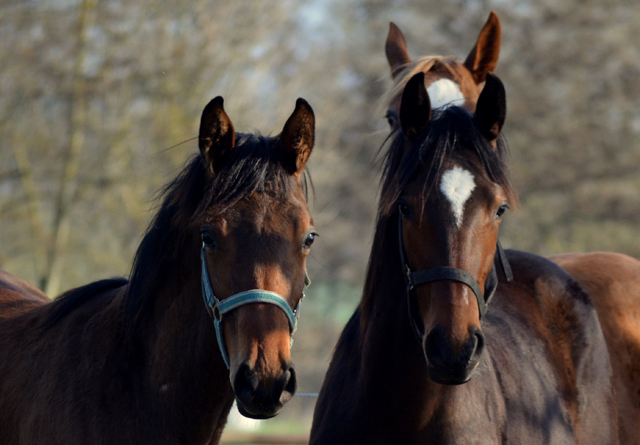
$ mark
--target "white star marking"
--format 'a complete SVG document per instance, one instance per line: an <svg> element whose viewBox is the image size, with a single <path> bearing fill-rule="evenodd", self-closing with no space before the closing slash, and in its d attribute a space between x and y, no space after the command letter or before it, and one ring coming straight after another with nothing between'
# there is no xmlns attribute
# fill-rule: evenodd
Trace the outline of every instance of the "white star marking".
<svg viewBox="0 0 640 445"><path fill-rule="evenodd" d="M445 172L442 176L440 182L440 189L451 205L456 222L457 227L460 228L462 224L465 204L475 188L474 176L468 171L456 166Z"/></svg>
<svg viewBox="0 0 640 445"><path fill-rule="evenodd" d="M458 84L448 79L441 79L432 83L427 89L431 104L432 109L439 108L449 104L456 105L461 105L465 99L460 89Z"/></svg>

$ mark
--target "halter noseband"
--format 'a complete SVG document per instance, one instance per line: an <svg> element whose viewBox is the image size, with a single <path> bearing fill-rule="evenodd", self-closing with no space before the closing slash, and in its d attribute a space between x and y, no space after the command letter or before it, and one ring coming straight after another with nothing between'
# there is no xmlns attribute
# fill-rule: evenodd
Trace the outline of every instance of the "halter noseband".
<svg viewBox="0 0 640 445"><path fill-rule="evenodd" d="M495 264L495 262L485 282L484 294L475 279L467 272L461 269L450 267L441 267L412 271L408 264L402 238L402 216L399 211L398 234L398 239L401 261L407 284L407 299L409 315L414 331L421 342L424 336L418 327L412 313L412 292L416 286L430 282L436 281L447 280L457 281L466 285L472 290L476 297L479 310L479 319L482 319L488 310L488 306L496 291L498 284L498 279ZM505 253L498 239L496 251L496 256L500 264L505 277L508 282L513 281L513 276L511 268Z"/></svg>
<svg viewBox="0 0 640 445"><path fill-rule="evenodd" d="M230 363L224 341L222 329L222 319L223 315L236 309L244 305L254 303L262 303L273 304L282 310L285 314L289 323L290 329L290 346L293 342L293 334L297 328L297 323L299 315L299 307L300 303L304 297L304 291L296 308L292 310L286 300L280 295L274 292L257 289L240 292L233 295L223 300L219 300L214 294L212 286L209 278L205 252L204 242L201 251L201 282L204 301L208 311L213 319L218 345L223 359L228 370L230 367ZM305 270L305 286L310 285L310 280Z"/></svg>

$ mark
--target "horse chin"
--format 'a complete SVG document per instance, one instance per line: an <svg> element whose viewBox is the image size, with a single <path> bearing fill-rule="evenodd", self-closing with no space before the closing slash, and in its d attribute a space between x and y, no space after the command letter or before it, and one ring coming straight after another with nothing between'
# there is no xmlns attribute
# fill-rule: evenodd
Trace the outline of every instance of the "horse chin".
<svg viewBox="0 0 640 445"><path fill-rule="evenodd" d="M245 417L257 420L263 420L272 418L278 415L282 408L282 405L274 406L269 409L257 411L249 410L243 405L241 401L236 398L236 403L239 413Z"/></svg>
<svg viewBox="0 0 640 445"><path fill-rule="evenodd" d="M461 385L467 383L472 379L475 373L475 367L471 367L471 369L464 368L459 370L449 369L442 369L428 365L428 374L430 379L437 384L448 385Z"/></svg>

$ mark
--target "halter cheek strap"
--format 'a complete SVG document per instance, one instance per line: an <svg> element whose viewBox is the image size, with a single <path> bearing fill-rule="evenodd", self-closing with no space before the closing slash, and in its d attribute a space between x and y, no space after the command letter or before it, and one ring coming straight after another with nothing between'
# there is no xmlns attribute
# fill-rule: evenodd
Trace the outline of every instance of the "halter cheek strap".
<svg viewBox="0 0 640 445"><path fill-rule="evenodd" d="M201 251L201 279L202 291L205 304L213 320L218 344L223 359L228 370L230 367L230 363L224 340L222 329L222 323L223 315L236 309L244 305L254 303L260 303L273 304L282 310L287 318L290 328L290 346L293 342L293 333L296 331L299 314L299 303L293 311L287 301L280 295L274 292L257 289L240 292L233 295L223 300L219 300L214 294L212 286L209 277L206 261L205 247L203 243ZM305 270L305 286L310 285L310 280ZM300 300L304 297L304 291Z"/></svg>
<svg viewBox="0 0 640 445"><path fill-rule="evenodd" d="M398 232L398 240L401 260L406 278L409 316L415 332L419 339L422 340L424 336L416 324L412 311L412 306L416 303L411 299L412 292L416 286L430 282L436 281L447 280L457 281L466 285L472 290L477 300L479 311L479 319L482 319L486 313L490 302L494 295L498 285L498 279L495 265L495 261L490 272L485 281L485 286L484 293L474 278L467 272L461 269L450 267L443 267L424 269L417 271L412 271L409 266L407 261L402 238L402 217L399 213ZM508 282L513 281L513 276L511 268L505 253L498 240L496 248L496 259L500 264L505 277Z"/></svg>

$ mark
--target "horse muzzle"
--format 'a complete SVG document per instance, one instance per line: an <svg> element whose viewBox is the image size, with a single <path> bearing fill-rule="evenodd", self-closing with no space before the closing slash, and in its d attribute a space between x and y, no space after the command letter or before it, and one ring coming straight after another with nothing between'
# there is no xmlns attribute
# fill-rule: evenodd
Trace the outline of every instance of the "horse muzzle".
<svg viewBox="0 0 640 445"><path fill-rule="evenodd" d="M471 380L483 353L485 341L483 332L475 327L469 328L469 336L457 353L448 340L443 327L437 326L427 335L424 345L424 349L429 377L436 383L450 385L456 385L465 383Z"/></svg>
<svg viewBox="0 0 640 445"><path fill-rule="evenodd" d="M281 373L275 378L260 378L253 367L245 362L239 366L233 379L233 388L236 398L238 410L243 416L255 419L267 419L276 416L282 408L295 394L297 383L295 371L290 363L285 366Z"/></svg>

